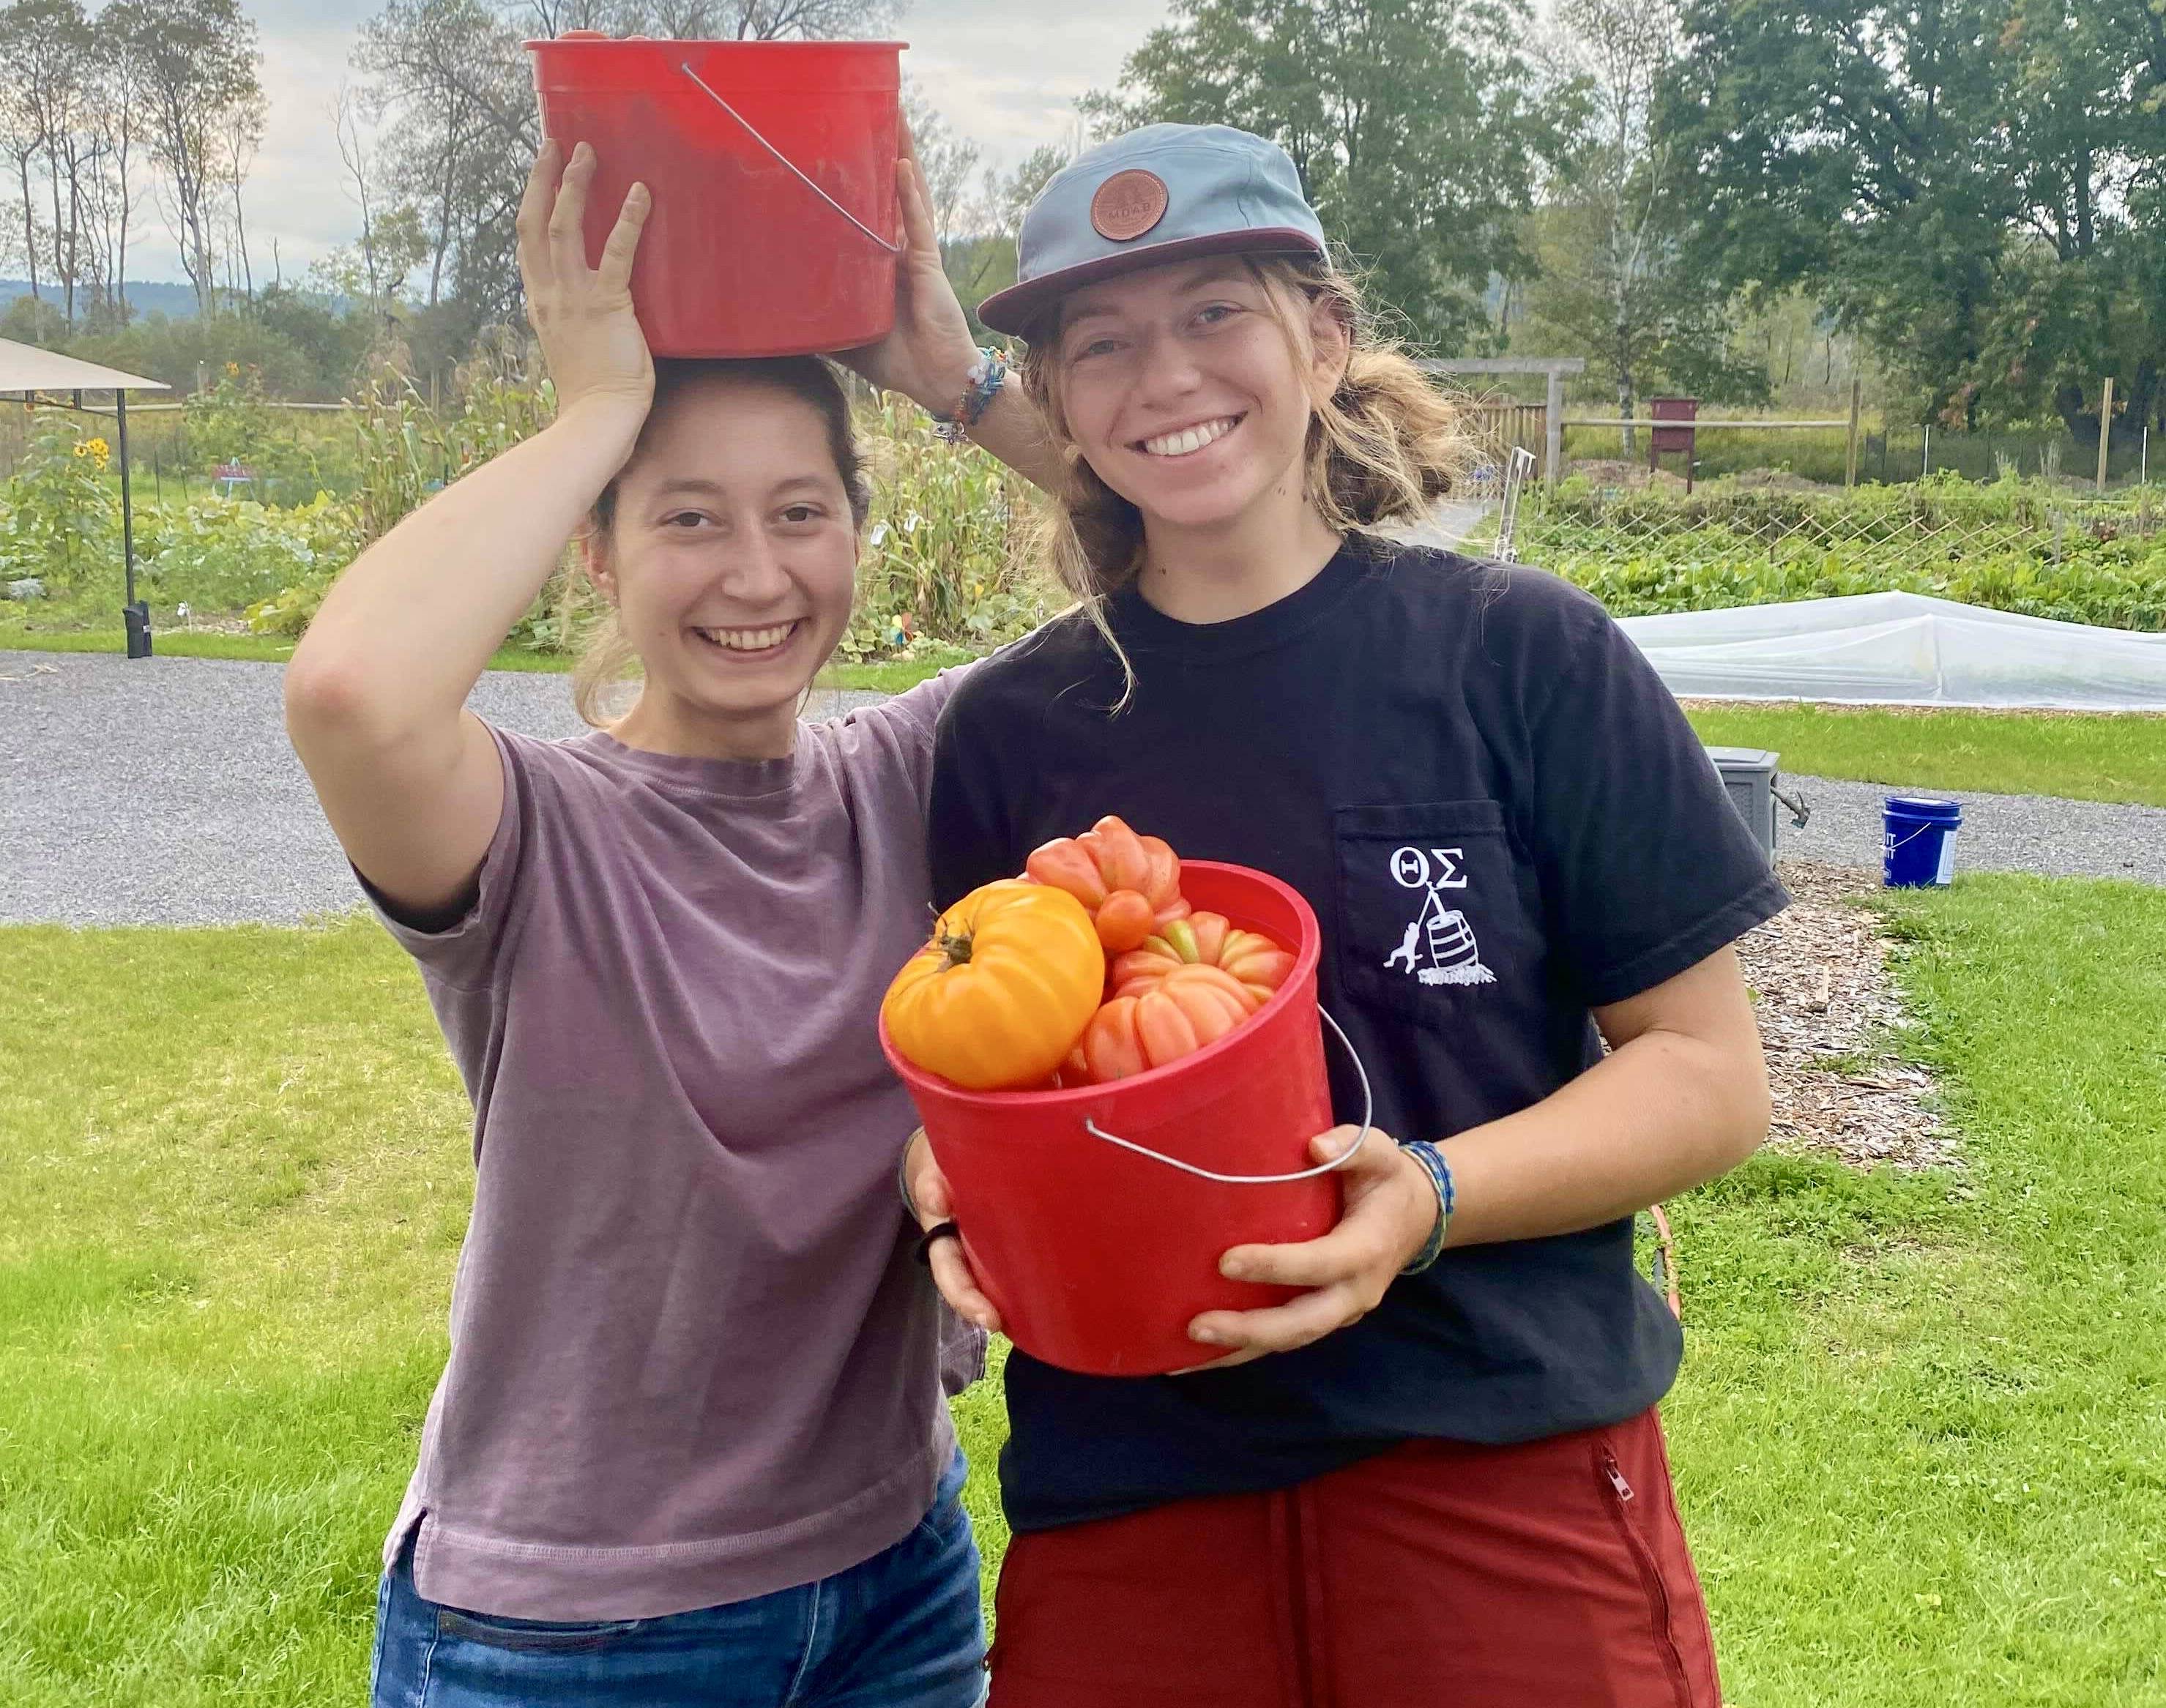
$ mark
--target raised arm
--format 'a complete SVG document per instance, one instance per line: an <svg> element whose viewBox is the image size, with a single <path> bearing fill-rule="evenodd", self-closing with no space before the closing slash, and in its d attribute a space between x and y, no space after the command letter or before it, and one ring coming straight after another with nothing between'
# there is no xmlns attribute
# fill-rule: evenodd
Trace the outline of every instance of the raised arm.
<svg viewBox="0 0 2166 1708"><path fill-rule="evenodd" d="M906 246L898 267L895 329L880 342L841 354L841 359L883 390L900 391L931 413L947 416L961 400L978 354L969 325L943 264L925 182L906 125L903 126L897 185ZM1054 490L1065 472L1017 374L1011 373L1001 393L969 432L973 441L1043 490Z"/></svg>
<svg viewBox="0 0 2166 1708"><path fill-rule="evenodd" d="M518 214L519 256L529 308L557 388L557 416L552 426L458 481L369 547L334 585L294 654L284 679L288 730L335 831L355 866L397 906L419 914L442 910L469 889L493 837L502 807L502 773L491 735L463 704L490 658L544 587L583 518L631 453L653 395L653 366L631 308L628 277L649 203L643 186L631 189L597 270L586 266L582 220L595 161L582 143L567 166L552 143L536 160Z"/></svg>

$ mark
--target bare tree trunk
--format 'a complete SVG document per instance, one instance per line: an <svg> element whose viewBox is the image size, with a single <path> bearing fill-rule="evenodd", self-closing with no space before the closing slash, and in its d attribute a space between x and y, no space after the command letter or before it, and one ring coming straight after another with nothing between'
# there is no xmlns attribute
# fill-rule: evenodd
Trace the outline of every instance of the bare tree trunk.
<svg viewBox="0 0 2166 1708"><path fill-rule="evenodd" d="M232 192L235 241L240 263L242 287L246 302L254 303L252 270L246 235L244 186L256 147L256 137L251 134L249 109L237 108L229 117L226 140L226 163Z"/></svg>
<svg viewBox="0 0 2166 1708"><path fill-rule="evenodd" d="M245 215L240 198L239 182L235 182L235 223L236 242L242 269L242 284L245 300L252 304L254 301L252 275L246 237Z"/></svg>
<svg viewBox="0 0 2166 1708"><path fill-rule="evenodd" d="M429 306L434 308L439 303L442 272L450 240L460 140L457 115L447 125L446 143L440 193L438 228L431 261Z"/></svg>
<svg viewBox="0 0 2166 1708"><path fill-rule="evenodd" d="M28 169L29 155L25 153L17 156L24 228L24 241L32 298L42 302L38 272L38 257L34 224L34 203L31 198Z"/></svg>
<svg viewBox="0 0 2166 1708"><path fill-rule="evenodd" d="M119 205L115 271L118 321L124 329L129 324L130 316L126 293L126 258L129 229L132 214L132 198L129 172L129 140L124 119L122 137L117 159Z"/></svg>
<svg viewBox="0 0 2166 1708"><path fill-rule="evenodd" d="M73 329L73 269L62 260L63 224L61 216L61 174L55 139L48 133L45 142L49 186L52 200L53 220L50 233L55 281L62 292L66 324Z"/></svg>
<svg viewBox="0 0 2166 1708"><path fill-rule="evenodd" d="M375 250L373 219L369 192L367 150L358 127L351 87L341 83L335 102L336 134L343 166L352 182L362 219L361 243L364 270L372 305L382 299Z"/></svg>

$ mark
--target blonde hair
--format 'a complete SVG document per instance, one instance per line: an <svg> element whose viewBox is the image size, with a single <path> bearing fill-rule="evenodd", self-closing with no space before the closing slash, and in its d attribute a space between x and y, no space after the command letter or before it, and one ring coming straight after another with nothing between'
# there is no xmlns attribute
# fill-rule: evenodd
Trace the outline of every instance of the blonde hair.
<svg viewBox="0 0 2166 1708"><path fill-rule="evenodd" d="M658 360L653 400L627 469L673 401L703 377L726 376L771 387L809 404L821 416L830 453L846 491L854 527L862 531L871 505L848 391L835 367L819 357ZM615 608L594 588L589 575L568 566L562 579L557 612L560 632L578 631L583 636L573 674L573 706L584 723L600 729L615 720L619 695L642 682L639 656L621 626ZM613 530L621 469L595 501L581 536L589 544L608 541Z"/></svg>
<svg viewBox="0 0 2166 1708"><path fill-rule="evenodd" d="M1420 517L1434 500L1456 490L1475 460L1477 445L1462 412L1394 342L1381 335L1355 279L1330 261L1248 256L1244 264L1263 287L1297 366L1306 369L1311 355L1310 310L1319 303L1345 327L1350 351L1345 374L1330 396L1313 399L1306 448L1306 498L1328 527L1342 535ZM1057 305L1033 330L1022 361L1023 382L1068 469L1067 481L1044 514L1035 550L1121 657L1132 687L1133 676L1103 615L1105 600L1133 581L1140 569L1145 530L1140 511L1099 478L1082 456L1068 428L1061 394Z"/></svg>

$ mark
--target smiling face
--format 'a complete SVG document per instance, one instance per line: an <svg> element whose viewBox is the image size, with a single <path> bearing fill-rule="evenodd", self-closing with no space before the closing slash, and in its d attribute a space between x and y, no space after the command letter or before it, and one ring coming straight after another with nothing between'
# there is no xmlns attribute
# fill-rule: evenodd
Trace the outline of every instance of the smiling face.
<svg viewBox="0 0 2166 1708"><path fill-rule="evenodd" d="M621 739L669 751L766 757L788 751L800 698L848 626L858 554L858 520L827 417L816 403L776 380L715 369L686 380L658 402L635 455L618 477L606 530L589 543L589 568L645 670L641 699L617 730Z"/></svg>
<svg viewBox="0 0 2166 1708"><path fill-rule="evenodd" d="M1314 398L1331 394L1348 355L1345 330L1324 307L1277 298L1254 266L1235 256L1150 268L1078 289L1063 302L1054 352L1060 413L1074 444L1103 483L1138 507L1149 525L1207 530L1238 525L1261 508L1299 503Z"/></svg>

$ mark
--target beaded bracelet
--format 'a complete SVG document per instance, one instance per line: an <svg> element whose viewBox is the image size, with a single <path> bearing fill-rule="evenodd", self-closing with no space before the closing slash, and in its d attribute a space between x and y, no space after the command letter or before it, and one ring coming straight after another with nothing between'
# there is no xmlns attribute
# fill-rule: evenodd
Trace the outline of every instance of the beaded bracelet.
<svg viewBox="0 0 2166 1708"><path fill-rule="evenodd" d="M1442 1251L1455 1200L1455 1188L1450 1164L1436 1145L1424 1141L1403 1142L1401 1148L1419 1163L1429 1176L1438 1199L1438 1213L1434 1226L1422 1248L1401 1272L1401 1275L1417 1275L1432 1266Z"/></svg>
<svg viewBox="0 0 2166 1708"><path fill-rule="evenodd" d="M937 436L949 445L961 445L1002 391L1010 370L1005 354L996 350L980 347L980 361L971 371L970 382L951 416L935 416Z"/></svg>

